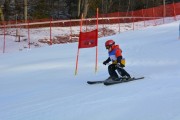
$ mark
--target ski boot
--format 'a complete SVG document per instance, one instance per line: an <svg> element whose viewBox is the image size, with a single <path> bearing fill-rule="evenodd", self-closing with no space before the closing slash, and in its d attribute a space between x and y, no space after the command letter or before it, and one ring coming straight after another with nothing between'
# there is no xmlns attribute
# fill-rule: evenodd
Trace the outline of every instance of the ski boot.
<svg viewBox="0 0 180 120"><path fill-rule="evenodd" d="M131 76L122 76L121 79L123 82L129 81L130 78L131 80Z"/></svg>

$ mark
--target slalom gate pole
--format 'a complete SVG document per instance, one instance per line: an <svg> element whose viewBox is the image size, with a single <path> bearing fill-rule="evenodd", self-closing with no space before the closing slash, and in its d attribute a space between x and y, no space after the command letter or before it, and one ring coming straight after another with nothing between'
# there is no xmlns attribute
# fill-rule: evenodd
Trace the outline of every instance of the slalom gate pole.
<svg viewBox="0 0 180 120"><path fill-rule="evenodd" d="M75 71L75 75L77 75L78 65L79 52L79 48L78 48L76 60L76 66Z"/></svg>
<svg viewBox="0 0 180 120"><path fill-rule="evenodd" d="M75 75L77 75L78 68L78 64L79 54L79 49L80 49L78 44L78 49L77 53L76 62ZM80 32L82 32L83 19L83 15L82 13L80 24ZM80 42L80 41L79 40L79 42Z"/></svg>
<svg viewBox="0 0 180 120"><path fill-rule="evenodd" d="M97 40L96 53L96 57L95 68L95 72L96 74L98 67L97 69L98 64L97 66L98 62L98 15L99 9L97 7L97 23L96 27L97 31L97 35L96 38L97 36Z"/></svg>

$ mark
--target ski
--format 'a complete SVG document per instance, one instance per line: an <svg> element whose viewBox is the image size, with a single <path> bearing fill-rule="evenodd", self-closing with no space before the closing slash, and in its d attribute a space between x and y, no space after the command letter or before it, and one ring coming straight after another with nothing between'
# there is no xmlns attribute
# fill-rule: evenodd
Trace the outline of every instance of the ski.
<svg viewBox="0 0 180 120"><path fill-rule="evenodd" d="M127 80L128 79L120 79L116 81L111 81L113 80L109 81L104 81L104 85L112 85L121 83L128 82L136 80L144 79L144 77L137 77L139 78L134 77Z"/></svg>
<svg viewBox="0 0 180 120"><path fill-rule="evenodd" d="M87 81L88 84L98 84L106 82L104 81L106 80L102 80L100 81Z"/></svg>
<svg viewBox="0 0 180 120"><path fill-rule="evenodd" d="M88 84L98 84L103 83L112 79L108 78L104 80L91 81L87 81Z"/></svg>

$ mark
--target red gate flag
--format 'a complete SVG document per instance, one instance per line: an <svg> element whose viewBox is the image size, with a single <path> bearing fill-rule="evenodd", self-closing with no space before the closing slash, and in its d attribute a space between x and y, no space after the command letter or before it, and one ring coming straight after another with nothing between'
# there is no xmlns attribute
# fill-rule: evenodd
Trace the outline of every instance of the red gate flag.
<svg viewBox="0 0 180 120"><path fill-rule="evenodd" d="M97 22L96 29L89 32L82 32L82 31L83 15L82 15L80 24L81 24L80 28L79 41L77 56L76 61L75 75L77 75L78 66L79 50L81 48L85 48L96 47L96 59L95 68L95 72L97 72L97 63L98 59L97 61L98 55L98 47L97 49L98 43L98 7L97 9Z"/></svg>
<svg viewBox="0 0 180 120"><path fill-rule="evenodd" d="M80 32L79 39L79 44L78 48L88 48L97 46L98 32L96 28L95 30L88 32Z"/></svg>

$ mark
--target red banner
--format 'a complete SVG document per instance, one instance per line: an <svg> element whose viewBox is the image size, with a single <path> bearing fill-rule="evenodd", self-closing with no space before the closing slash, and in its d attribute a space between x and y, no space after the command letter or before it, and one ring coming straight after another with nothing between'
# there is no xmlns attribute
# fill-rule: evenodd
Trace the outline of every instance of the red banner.
<svg viewBox="0 0 180 120"><path fill-rule="evenodd" d="M98 53L98 47L97 49L98 43L98 7L97 9L97 22L96 29L89 32L82 32L83 16L82 14L82 16L80 26L81 24L80 28L79 41L77 56L76 60L76 64L75 75L77 75L78 66L79 50L81 48L85 48L96 47L96 59L95 68L95 72L97 72L97 65L98 61L97 63Z"/></svg>
<svg viewBox="0 0 180 120"><path fill-rule="evenodd" d="M97 29L89 32L80 32L79 39L79 44L78 48L88 48L97 46L98 33Z"/></svg>

